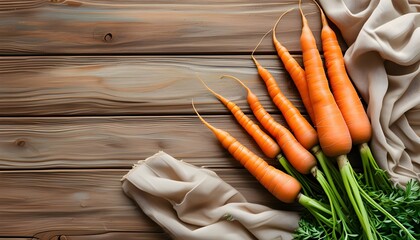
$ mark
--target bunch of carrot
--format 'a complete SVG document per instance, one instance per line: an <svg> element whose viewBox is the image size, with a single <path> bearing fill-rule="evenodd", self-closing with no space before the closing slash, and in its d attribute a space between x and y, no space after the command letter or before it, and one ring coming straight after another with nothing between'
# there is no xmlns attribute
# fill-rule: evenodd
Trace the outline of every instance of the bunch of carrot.
<svg viewBox="0 0 420 240"><path fill-rule="evenodd" d="M334 32L328 25L327 20L319 4L322 25L321 38L327 75L313 33L309 27L299 0L299 7L303 23L300 41L303 55L303 68L276 38L276 28L281 19L288 11L281 15L273 27L263 38L271 31L274 46L286 69L289 73L297 88L313 125L298 110L283 94L272 74L258 62L254 55L260 41L251 56L273 102L282 113L291 131L276 121L264 108L255 94L238 78L226 75L222 77L235 80L247 90L247 100L254 115L264 129L247 117L237 105L211 89L200 79L206 87L211 92L230 110L237 120L256 142L268 158L278 158L286 173L272 166L248 149L228 133L209 124L198 112L193 103L193 108L201 121L210 129L225 148L270 192L281 201L288 203L297 201L308 210L325 232L325 237L335 239L346 239L354 237L364 239L382 239L374 224L372 209L384 215L400 229L402 238L414 239L413 230L407 228L371 197L369 189L389 193L392 187L386 173L378 167L368 145L372 132L368 117L356 91L347 75L341 50ZM361 157L364 171L361 179L353 169L347 157L354 145L360 145ZM308 173L312 175L317 182L312 181ZM329 159L336 159L336 163Z"/></svg>

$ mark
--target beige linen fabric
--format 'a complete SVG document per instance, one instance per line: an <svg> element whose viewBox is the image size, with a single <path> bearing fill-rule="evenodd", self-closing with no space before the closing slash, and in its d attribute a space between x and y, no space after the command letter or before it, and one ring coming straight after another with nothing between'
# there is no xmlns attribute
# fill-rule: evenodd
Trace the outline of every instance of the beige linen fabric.
<svg viewBox="0 0 420 240"><path fill-rule="evenodd" d="M262 205L247 202L245 198L238 191L218 177L213 171L204 168L200 168L176 159L163 152L158 153L143 161L139 161L127 175L123 177L123 190L131 198L137 202L141 209L175 239L190 240L220 239L233 240L239 239L243 240L250 239L292 239L292 233L298 227L299 215L295 212L274 210Z"/></svg>
<svg viewBox="0 0 420 240"><path fill-rule="evenodd" d="M420 179L420 39L420 1L396 0L319 0L329 19L337 25L349 47L345 54L345 63L350 76L359 92L368 105L368 112L373 128L373 137L370 145L380 167L388 171L393 181L403 185L411 178Z"/></svg>

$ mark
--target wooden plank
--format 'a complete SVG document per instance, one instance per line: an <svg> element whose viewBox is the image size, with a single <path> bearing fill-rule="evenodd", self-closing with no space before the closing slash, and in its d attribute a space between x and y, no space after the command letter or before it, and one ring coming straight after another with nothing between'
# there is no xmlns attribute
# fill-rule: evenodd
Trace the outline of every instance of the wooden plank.
<svg viewBox="0 0 420 240"><path fill-rule="evenodd" d="M0 240L35 240L31 237L1 237L0 235Z"/></svg>
<svg viewBox="0 0 420 240"><path fill-rule="evenodd" d="M250 0L246 1L238 0L222 1L218 0L204 1L195 0L176 2L167 0L155 1L145 0L139 1L125 0L121 1L103 0L68 1L64 0L27 0L23 1L7 0L1 0L0 8L0 54L99 54L112 53L116 54L161 53L229 53L250 52L268 29L273 26L280 14L293 7L297 8L298 1L288 1L268 0L262 1ZM301 23L299 13L295 10L286 16L278 30L280 40L292 51L300 51L299 40ZM304 1L303 8L310 24L318 40L319 38L320 23L316 6L309 1ZM266 43L261 46L261 51L274 51L268 38Z"/></svg>
<svg viewBox="0 0 420 240"><path fill-rule="evenodd" d="M56 236L69 234L78 235L100 234L116 232L136 232L140 230L144 232L161 232L160 227L147 217L134 202L125 195L122 190L120 180L127 170L85 170L69 171L52 170L48 171L28 171L16 172L0 171L0 213L0 236L34 236L43 235ZM281 203L260 186L253 177L243 170L233 169L215 169L216 173L223 179L234 187L246 197L248 201L265 205L278 209L297 210L296 205L286 205Z"/></svg>
<svg viewBox="0 0 420 240"><path fill-rule="evenodd" d="M200 166L219 167L235 167L239 166L223 148L211 132L194 116L152 116L148 117L91 117L57 118L0 118L0 169L40 169L63 168L130 168L132 164L162 150L175 157ZM209 116L205 115L206 119L215 126L226 130L252 150L262 156L264 156L254 142L235 120L232 116L223 115ZM201 105L197 105L197 109L201 109ZM280 121L279 116L275 116Z"/></svg>
<svg viewBox="0 0 420 240"><path fill-rule="evenodd" d="M169 235L165 233L161 232L100 232L96 233L92 231L86 232L82 231L71 231L67 230L63 231L61 230L59 231L51 231L39 233L31 240L40 240L44 239L53 240L115 240L119 239L128 240L169 240L171 239ZM9 240L14 240L13 238Z"/></svg>
<svg viewBox="0 0 420 240"><path fill-rule="evenodd" d="M237 82L227 79L219 79L222 74L229 74L240 78L260 97L261 101L268 111L273 111L275 107L269 98L265 85L258 75L254 64L249 56L228 55L226 56L219 55L215 56L158 56L136 57L122 56L78 57L65 56L57 57L0 57L0 116L89 115L125 115L166 114L193 114L191 103L192 98L200 107L200 111L204 113L228 113L225 108L202 84L197 78L197 74L206 81L209 86L227 98L235 102L246 111L249 109L246 103L245 91ZM285 95L299 108L303 106L293 82L276 55L258 55L261 64L271 71ZM301 56L295 56L300 63Z"/></svg>
<svg viewBox="0 0 420 240"><path fill-rule="evenodd" d="M120 231L134 231L140 229L147 231L158 231L159 227L144 215L122 192L119 180L124 172L107 172L94 171L90 172L31 172L10 173L6 172L0 173L2 195L0 197L2 204L0 208L1 215L0 226L2 235L36 235L40 233L57 230L83 230L95 232Z"/></svg>

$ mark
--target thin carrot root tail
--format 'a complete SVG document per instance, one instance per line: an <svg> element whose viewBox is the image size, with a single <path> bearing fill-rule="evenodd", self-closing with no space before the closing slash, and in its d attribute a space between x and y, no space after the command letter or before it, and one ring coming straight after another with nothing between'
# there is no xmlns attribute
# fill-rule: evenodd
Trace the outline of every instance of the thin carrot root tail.
<svg viewBox="0 0 420 240"><path fill-rule="evenodd" d="M307 20L303 12L301 0L299 0L298 4L299 8L300 13L301 11L301 16L303 24L306 25L307 25Z"/></svg>
<svg viewBox="0 0 420 240"><path fill-rule="evenodd" d="M322 25L327 26L328 26L328 22L326 17L322 8L317 1L313 0L312 0L316 5L318 8L320 12Z"/></svg>
<svg viewBox="0 0 420 240"><path fill-rule="evenodd" d="M260 65L259 64L256 60L254 56L254 54L257 49L261 44L262 42L269 33L273 31L273 29L271 29L265 33L256 46L251 53L251 57L255 63L256 65Z"/></svg>
<svg viewBox="0 0 420 240"><path fill-rule="evenodd" d="M276 34L276 30L281 20L286 14L295 9L296 8L292 8L288 10L281 14L275 23L272 30L272 38L274 46L277 52L279 57L283 60L283 58L285 54L289 56L287 57L293 60L294 60L290 55L288 51L281 43L277 38ZM287 64L284 60L283 62L286 66L287 68ZM291 70L287 69L289 72L290 74L290 71Z"/></svg>
<svg viewBox="0 0 420 240"><path fill-rule="evenodd" d="M228 78L232 79L236 81L243 86L248 93L252 92L251 91L250 88L243 83L240 79L234 76L230 75L223 75L219 78Z"/></svg>
<svg viewBox="0 0 420 240"><path fill-rule="evenodd" d="M295 9L294 7L292 8L291 8L281 14L277 20L272 30L273 38L276 38L276 30L279 23L284 16L288 13Z"/></svg>

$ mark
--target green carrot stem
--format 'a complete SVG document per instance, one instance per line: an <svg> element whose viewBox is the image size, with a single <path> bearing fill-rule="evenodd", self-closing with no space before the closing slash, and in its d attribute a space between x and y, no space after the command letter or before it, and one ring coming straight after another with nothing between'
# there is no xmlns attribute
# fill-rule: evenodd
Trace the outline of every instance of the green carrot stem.
<svg viewBox="0 0 420 240"><path fill-rule="evenodd" d="M317 194L313 191L315 191L320 188L311 181L304 175L298 172L288 161L282 154L280 154L276 157L280 163L287 173L296 179L300 182L302 186L302 190L305 195L313 197L317 197ZM318 194L320 192L322 192L318 190Z"/></svg>
<svg viewBox="0 0 420 240"><path fill-rule="evenodd" d="M338 198L334 195L333 191L327 182L321 171L319 171L318 175L317 173L317 178L320 183L326 191L325 191L329 198L332 202L332 208L334 209L340 224L339 226L340 226L339 230L341 234L346 240L348 236L356 235L355 234L357 233L353 233L351 229L355 229L356 228L352 222L349 222L349 219L347 215L349 213L344 213L339 203L338 202Z"/></svg>
<svg viewBox="0 0 420 240"><path fill-rule="evenodd" d="M330 219L326 218L326 217L315 210L310 208L307 208L310 213L314 216L316 220L321 226L325 225L329 227L330 228L332 228L332 224ZM326 233L328 231L325 231L325 228L323 228Z"/></svg>
<svg viewBox="0 0 420 240"><path fill-rule="evenodd" d="M369 240L373 239L377 239L376 236L372 232L372 228L370 224L369 218L361 196L359 190L360 187L353 174L351 165L348 160L346 155L342 155L337 158L340 171L347 194L352 204L357 216L366 235Z"/></svg>
<svg viewBox="0 0 420 240"><path fill-rule="evenodd" d="M360 145L360 152L364 171L364 175L369 177L370 184L366 184L371 187L375 190L379 190L379 189L389 194L392 190L392 186L388 176L387 177L387 173L378 166L376 161L372 153L368 144L364 143Z"/></svg>
<svg viewBox="0 0 420 240"><path fill-rule="evenodd" d="M340 175L340 174L330 161L327 158L319 146L319 144L311 149L314 154L316 157L324 173L333 192L334 196L336 196L340 206L343 208L344 212L348 214L349 210L346 203L344 201L341 196L342 196L337 189L336 184L342 185L342 181ZM343 187L345 186L340 186Z"/></svg>
<svg viewBox="0 0 420 240"><path fill-rule="evenodd" d="M335 234L336 216L333 205L333 203L330 199L330 206L329 208L323 204L312 199L306 196L309 191L313 195L311 196L316 196L311 189L313 188L309 185L315 185L317 188L318 186L314 184L304 175L300 173L295 169L293 167L282 154L278 154L277 158L287 173L294 177L300 182L302 186L302 190L305 195L300 195L299 199L299 203L301 203L315 218L318 222L322 222L332 229L334 239L336 239ZM332 219L324 216L325 213L332 216ZM331 198L330 194L331 190L327 193L328 198ZM322 176L322 173L318 170L318 176ZM325 178L324 181L326 183Z"/></svg>
<svg viewBox="0 0 420 240"><path fill-rule="evenodd" d="M334 235L334 231L331 232L333 233L329 233L325 227L326 226L330 228L331 228L331 225L329 224L322 223L324 222L318 218L315 218L316 222L317 220L318 225L322 227L324 234L325 232L326 239L337 239L336 237L332 238L331 237L330 235ZM314 217L316 214L313 210L309 209L308 210ZM323 218L330 223L330 221L323 216L320 216Z"/></svg>
<svg viewBox="0 0 420 240"><path fill-rule="evenodd" d="M308 197L303 194L299 194L298 197L298 202L302 204L302 205L306 207L307 206L311 208L311 209L315 209L320 211L328 215L332 215L331 210L329 210L327 205L326 205L321 202L317 201L314 199Z"/></svg>
<svg viewBox="0 0 420 240"><path fill-rule="evenodd" d="M361 148L360 147L360 151L363 169L363 175L365 182L366 186L371 187L373 190L377 190L376 186L373 179L371 166L369 163L368 157L365 150Z"/></svg>
<svg viewBox="0 0 420 240"><path fill-rule="evenodd" d="M336 210L336 206L333 204L336 204L335 198L333 195L331 188L328 184L322 172L318 169L314 170L316 171L314 175L324 190L326 195L327 195L328 200L329 200L333 224L332 229L333 238L336 239L336 233L335 235L336 229L337 215Z"/></svg>
<svg viewBox="0 0 420 240"><path fill-rule="evenodd" d="M299 194L297 198L299 203L311 212L312 215L317 219L318 219L328 226L333 228L333 224L330 217L331 217L332 213L325 204L324 204L306 196L303 194ZM327 215L328 217L324 216Z"/></svg>

